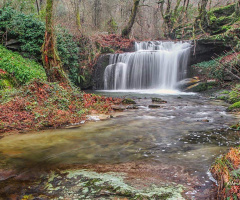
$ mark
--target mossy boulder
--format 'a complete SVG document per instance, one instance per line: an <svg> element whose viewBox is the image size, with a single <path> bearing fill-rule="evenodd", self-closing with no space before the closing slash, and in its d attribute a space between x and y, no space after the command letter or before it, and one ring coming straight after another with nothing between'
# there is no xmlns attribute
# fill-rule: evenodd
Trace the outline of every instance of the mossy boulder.
<svg viewBox="0 0 240 200"><path fill-rule="evenodd" d="M163 100L160 98L152 98L152 103L164 104L168 102L164 100Z"/></svg>
<svg viewBox="0 0 240 200"><path fill-rule="evenodd" d="M129 98L127 98L123 100L122 103L123 104L136 104L136 103L133 99Z"/></svg>

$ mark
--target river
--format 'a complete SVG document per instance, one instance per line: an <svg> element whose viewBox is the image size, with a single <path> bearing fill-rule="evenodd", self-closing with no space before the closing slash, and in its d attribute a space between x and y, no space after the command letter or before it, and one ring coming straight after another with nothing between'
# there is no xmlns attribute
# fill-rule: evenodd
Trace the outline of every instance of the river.
<svg viewBox="0 0 240 200"><path fill-rule="evenodd" d="M220 154L225 152L231 147L239 144L239 133L228 129L229 125L237 122L237 117L225 112L227 106L224 102L192 93L172 94L171 95L122 92L95 92L113 97L120 96L135 98L138 109L128 109L118 113L111 113L111 119L101 120L96 116L90 121L77 128L68 128L56 130L47 130L24 134L6 136L0 139L0 199L28 199L155 199L214 199L214 181L208 171L211 165ZM151 98L159 97L168 102L155 109L148 108L153 104Z"/></svg>

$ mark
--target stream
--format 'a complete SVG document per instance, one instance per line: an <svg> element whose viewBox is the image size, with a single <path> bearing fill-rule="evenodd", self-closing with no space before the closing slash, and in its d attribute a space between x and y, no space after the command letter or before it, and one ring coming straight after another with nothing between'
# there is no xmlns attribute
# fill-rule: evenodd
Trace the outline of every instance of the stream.
<svg viewBox="0 0 240 200"><path fill-rule="evenodd" d="M214 180L208 171L211 165L219 155L226 152L230 147L240 145L239 132L226 129L237 121L237 117L225 112L227 105L223 102L196 94L174 94L170 95L122 92L99 92L95 93L116 97L122 96L135 99L138 109L129 109L113 114L112 119L100 120L96 116L90 121L77 128L70 128L55 130L50 130L7 136L0 139L0 199L142 199L215 199ZM152 105L151 97L159 97L166 101L166 104L160 104L160 108L151 109L147 106Z"/></svg>

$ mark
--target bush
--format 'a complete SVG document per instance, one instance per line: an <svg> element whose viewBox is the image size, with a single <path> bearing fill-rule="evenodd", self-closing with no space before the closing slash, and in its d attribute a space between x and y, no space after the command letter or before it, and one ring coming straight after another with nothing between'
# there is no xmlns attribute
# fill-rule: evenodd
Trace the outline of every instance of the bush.
<svg viewBox="0 0 240 200"><path fill-rule="evenodd" d="M32 60L23 58L22 56L17 53L13 53L13 52L8 50L0 44L0 69L4 70L14 77L15 77L16 81L21 85L26 83L35 78L39 78L43 80L46 80L46 76L45 71L41 65Z"/></svg>
<svg viewBox="0 0 240 200"><path fill-rule="evenodd" d="M22 53L24 57L32 58L41 63L42 63L41 47L44 41L45 28L45 24L33 15L27 15L15 10L10 7L6 7L0 10L0 36L7 32L7 39L14 39L19 42L20 42L19 46L18 51ZM63 29L59 28L57 30L57 47L61 61L65 70L69 72L69 77L74 84L78 84L79 64L78 59L79 53L79 49L76 42L74 40L73 36Z"/></svg>
<svg viewBox="0 0 240 200"><path fill-rule="evenodd" d="M201 74L207 79L213 79L211 78L216 79L222 81L224 77L224 71L221 66L219 66L217 62L214 60L209 60L211 61L207 61L199 63L193 66L196 68L200 71L201 71Z"/></svg>
<svg viewBox="0 0 240 200"><path fill-rule="evenodd" d="M7 33L7 38L10 39L16 39L20 44L19 51L23 52L24 56L37 59L39 62L41 59L41 47L43 43L44 39L45 27L44 23L36 19L37 18L33 15L26 15L17 11L10 7L6 7L2 9L0 9L0 31L3 33Z"/></svg>
<svg viewBox="0 0 240 200"><path fill-rule="evenodd" d="M59 28L58 30L57 41L57 48L59 53L59 57L60 57L65 71L68 71L69 77L72 82L77 85L79 84L79 72L80 74L79 67L79 60L78 62L79 56L78 58L79 53L79 49L77 44L74 40L73 36L70 34L64 29Z"/></svg>

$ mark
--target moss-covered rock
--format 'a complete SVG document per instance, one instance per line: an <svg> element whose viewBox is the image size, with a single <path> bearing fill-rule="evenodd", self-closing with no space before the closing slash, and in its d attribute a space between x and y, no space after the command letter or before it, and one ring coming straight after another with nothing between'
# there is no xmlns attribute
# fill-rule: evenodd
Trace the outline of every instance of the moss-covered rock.
<svg viewBox="0 0 240 200"><path fill-rule="evenodd" d="M237 102L228 107L227 111L231 112L232 111L240 111L240 101L238 102Z"/></svg>
<svg viewBox="0 0 240 200"><path fill-rule="evenodd" d="M160 98L152 98L152 102L155 103L164 104L168 102L164 100L163 100Z"/></svg>
<svg viewBox="0 0 240 200"><path fill-rule="evenodd" d="M125 104L136 104L136 103L133 99L127 98L123 100L122 103Z"/></svg>
<svg viewBox="0 0 240 200"><path fill-rule="evenodd" d="M97 173L92 171L80 170L68 170L60 173L61 174L53 172L46 178L45 187L45 192L49 194L58 197L58 199L67 199L65 198L74 199L120 199L124 198L131 199L149 199L153 200L159 199L163 200L167 199L171 200L176 199L184 199L181 194L183 187L175 184L158 187L154 185L150 187L143 189L138 189L124 182L124 174L120 173Z"/></svg>

